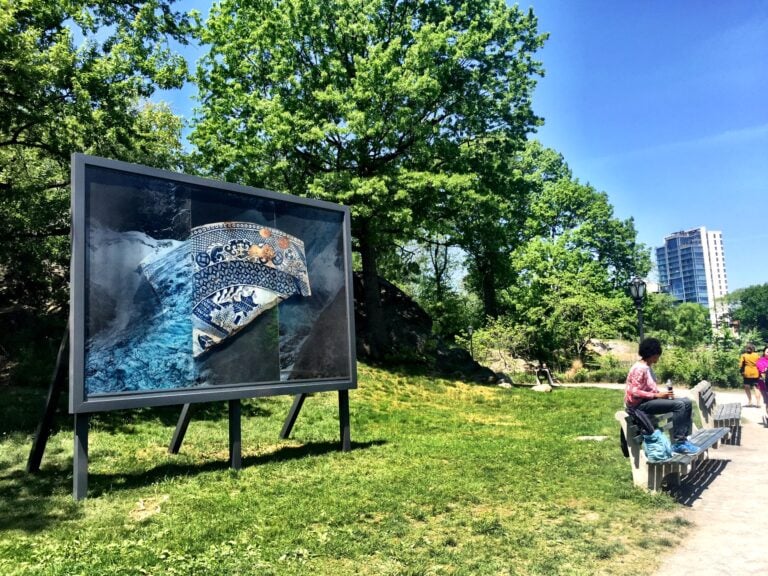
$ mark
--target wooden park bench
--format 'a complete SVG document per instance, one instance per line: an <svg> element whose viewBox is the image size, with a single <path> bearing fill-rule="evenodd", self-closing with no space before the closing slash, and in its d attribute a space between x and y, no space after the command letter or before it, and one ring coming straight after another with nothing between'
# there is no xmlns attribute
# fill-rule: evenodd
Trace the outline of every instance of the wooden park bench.
<svg viewBox="0 0 768 576"><path fill-rule="evenodd" d="M705 380L700 382L691 390L693 399L698 406L701 414L703 426L707 428L715 428L726 427L731 429L730 437L722 442L725 444L740 445L741 435L741 403L733 403L717 404L716 396L711 384Z"/></svg>
<svg viewBox="0 0 768 576"><path fill-rule="evenodd" d="M730 432L730 428L704 428L694 431L689 441L700 449L697 454L680 454L674 453L670 459L660 462L649 462L646 457L642 446L643 438L642 434L630 416L624 410L616 412L615 416L621 427L622 446L626 446L625 454L629 457L634 484L647 490L655 492L667 487L678 485L682 477L694 471L702 462L708 458L708 449L717 448L720 441L728 436ZM657 428L668 434L672 427L672 414L668 413L650 417L656 422Z"/></svg>

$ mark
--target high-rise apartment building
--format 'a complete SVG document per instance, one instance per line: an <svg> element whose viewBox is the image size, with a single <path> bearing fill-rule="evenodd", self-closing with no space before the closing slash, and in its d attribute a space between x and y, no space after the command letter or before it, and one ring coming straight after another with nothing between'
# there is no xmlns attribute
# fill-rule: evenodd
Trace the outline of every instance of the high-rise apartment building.
<svg viewBox="0 0 768 576"><path fill-rule="evenodd" d="M711 321L715 327L727 314L727 308L719 300L728 293L727 280L722 235L721 231L707 231L704 226L686 231L677 232L665 237L664 246L656 248L656 257L660 288L680 302L693 302L703 304L709 308Z"/></svg>

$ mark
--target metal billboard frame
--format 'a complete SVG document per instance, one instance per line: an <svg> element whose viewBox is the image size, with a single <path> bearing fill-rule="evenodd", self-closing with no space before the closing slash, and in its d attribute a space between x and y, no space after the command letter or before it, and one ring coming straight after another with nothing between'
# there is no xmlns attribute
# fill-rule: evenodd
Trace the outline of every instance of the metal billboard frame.
<svg viewBox="0 0 768 576"><path fill-rule="evenodd" d="M238 470L240 466L240 399L293 394L295 398L280 435L281 439L288 436L305 399L309 394L328 391L338 391L341 449L350 450L348 391L357 387L352 271L350 211L348 207L327 202L183 174L120 161L77 153L72 155L71 190L72 228L71 293L68 331L69 365L69 412L74 415L75 448L74 453L73 495L78 500L87 495L88 415L101 411L171 405L184 405L168 452L174 453L178 451L189 421L189 406L194 403L224 401L229 402L230 465ZM89 397L85 390L87 267L86 245L88 229L86 174L90 167L152 179L167 180L178 184L209 189L335 213L341 218L344 279L347 347L344 351L348 377L312 378L263 382L241 382L224 385L103 394ZM31 457L27 470L36 471L44 449L47 423L42 422ZM50 397L56 397L63 385L63 377L54 375ZM55 374L63 373L61 364L65 355L60 352Z"/></svg>

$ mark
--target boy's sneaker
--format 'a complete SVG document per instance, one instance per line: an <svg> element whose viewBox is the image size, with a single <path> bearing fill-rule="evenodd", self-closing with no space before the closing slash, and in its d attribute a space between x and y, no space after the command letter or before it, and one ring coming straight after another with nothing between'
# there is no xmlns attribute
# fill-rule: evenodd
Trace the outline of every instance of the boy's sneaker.
<svg viewBox="0 0 768 576"><path fill-rule="evenodd" d="M673 452L683 454L696 454L701 450L696 446L687 440L674 443L672 447Z"/></svg>

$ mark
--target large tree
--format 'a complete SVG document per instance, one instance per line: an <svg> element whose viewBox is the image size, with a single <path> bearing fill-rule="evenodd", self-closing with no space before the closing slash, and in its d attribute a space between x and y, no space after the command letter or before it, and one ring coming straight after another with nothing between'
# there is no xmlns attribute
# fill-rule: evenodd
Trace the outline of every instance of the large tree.
<svg viewBox="0 0 768 576"><path fill-rule="evenodd" d="M685 348L693 348L698 345L711 342L712 336L712 327L708 308L698 303L685 302L680 304L675 307L675 328L672 335L672 343Z"/></svg>
<svg viewBox="0 0 768 576"><path fill-rule="evenodd" d="M648 251L637 243L633 221L616 219L606 194L573 178L560 155L544 154L545 150L534 146L538 158L545 161L534 175L541 180L531 194L527 220L523 232L525 238L509 256L515 280L504 291L503 312L528 331L529 354L540 360L547 360L557 356L583 356L590 338L616 336L624 331L632 314L631 304L626 292L626 281L634 274L646 274L651 265Z"/></svg>
<svg viewBox="0 0 768 576"><path fill-rule="evenodd" d="M179 87L186 74L186 63L170 49L170 38L186 42L187 18L171 9L174 0L97 1L77 0L0 0L0 199L0 297L4 302L40 307L56 300L65 302L69 247L69 165L71 152L86 152L168 168L179 166L181 122L166 107L142 103L157 88Z"/></svg>
<svg viewBox="0 0 768 576"><path fill-rule="evenodd" d="M662 293L649 293L646 298L643 306L645 333L659 339L665 344L671 344L688 349L711 342L713 334L708 308L700 304L677 302L671 295Z"/></svg>
<svg viewBox="0 0 768 576"><path fill-rule="evenodd" d="M462 193L450 195L442 221L450 226L450 239L465 252L468 272L467 283L482 301L484 316L495 317L499 314L499 291L511 282L508 254L519 244L526 216L531 188L530 184L520 170L517 161L525 149L525 143L500 133L493 139L487 138L464 147L460 157L465 171L475 176L468 189Z"/></svg>
<svg viewBox="0 0 768 576"><path fill-rule="evenodd" d="M741 332L746 332L752 330L757 330L764 341L768 341L768 284L762 284L739 289L728 295L727 300L731 307L731 317L739 322Z"/></svg>
<svg viewBox="0 0 768 576"><path fill-rule="evenodd" d="M533 225L531 217L534 201L541 196L543 187L553 181L570 178L571 174L561 155L550 149L546 149L537 140L530 140L522 144L501 138L492 146L473 146L462 156L469 159L478 178L472 193L455 197L450 210L455 216L449 220L455 227L453 239L467 254L468 284L480 297L486 317L496 318L501 312L499 293L516 281L516 272L509 255L529 241L543 233Z"/></svg>
<svg viewBox="0 0 768 576"><path fill-rule="evenodd" d="M361 256L369 334L373 355L380 353L385 340L385 319L380 310L377 261L398 240L413 238L433 224L445 211L449 196L467 192L476 178L459 159L465 147L499 138L521 141L537 121L531 110L531 95L540 67L532 56L544 40L536 31L536 18L498 0L276 0L272 2L223 1L213 8L201 38L211 48L199 71L201 113L192 137L210 171L232 180L351 205L355 248Z"/></svg>
<svg viewBox="0 0 768 576"><path fill-rule="evenodd" d="M669 294L652 292L654 293L648 293L643 303L643 311L644 329L645 333L658 339L664 344L672 343L672 337L675 330L676 319L675 310L676 300Z"/></svg>

